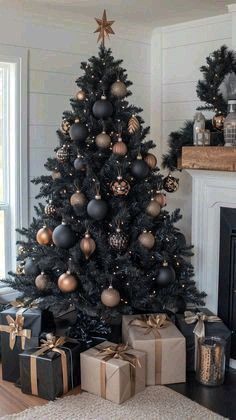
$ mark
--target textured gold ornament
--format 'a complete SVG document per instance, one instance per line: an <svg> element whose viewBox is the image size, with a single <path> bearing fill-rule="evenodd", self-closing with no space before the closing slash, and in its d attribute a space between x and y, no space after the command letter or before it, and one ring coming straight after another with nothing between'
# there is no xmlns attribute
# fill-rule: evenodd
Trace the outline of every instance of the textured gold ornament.
<svg viewBox="0 0 236 420"><path fill-rule="evenodd" d="M76 207L77 206L82 207L86 205L87 203L87 199L85 195L79 190L78 190L71 196L70 201L70 203L71 205Z"/></svg>
<svg viewBox="0 0 236 420"><path fill-rule="evenodd" d="M140 126L139 122L136 116L134 115L133 114L128 123L128 132L131 134L133 134L139 130Z"/></svg>
<svg viewBox="0 0 236 420"><path fill-rule="evenodd" d="M76 277L70 273L69 269L66 273L64 273L59 277L58 282L58 288L64 293L68 293L73 292L76 290L78 285Z"/></svg>
<svg viewBox="0 0 236 420"><path fill-rule="evenodd" d="M138 239L142 246L143 246L148 249L152 249L154 247L155 243L155 238L151 232L144 231L139 235Z"/></svg>
<svg viewBox="0 0 236 420"><path fill-rule="evenodd" d="M179 180L171 175L170 173L168 176L163 179L163 186L164 190L170 193L176 192L178 190L179 186Z"/></svg>
<svg viewBox="0 0 236 420"><path fill-rule="evenodd" d="M45 215L50 216L52 216L56 214L56 208L52 202L52 200L49 200L49 201L48 205L47 203L44 209L44 211Z"/></svg>
<svg viewBox="0 0 236 420"><path fill-rule="evenodd" d="M95 141L97 146L101 148L109 148L111 144L111 139L109 135L104 131L103 132L97 135Z"/></svg>
<svg viewBox="0 0 236 420"><path fill-rule="evenodd" d="M165 207L167 204L166 194L159 191L158 190L154 196L154 200L158 202L160 204L161 208Z"/></svg>
<svg viewBox="0 0 236 420"><path fill-rule="evenodd" d="M219 115L215 115L212 120L213 127L218 130L221 131L224 129L224 125L225 117L221 114L217 114Z"/></svg>
<svg viewBox="0 0 236 420"><path fill-rule="evenodd" d="M38 290L42 291L47 289L47 288L49 284L50 280L49 276L43 272L37 276L35 280L35 284Z"/></svg>
<svg viewBox="0 0 236 420"><path fill-rule="evenodd" d="M19 275L23 275L24 273L24 265L23 264L19 264L18 266L17 264L16 270L16 274Z"/></svg>
<svg viewBox="0 0 236 420"><path fill-rule="evenodd" d="M52 239L52 231L47 226L43 226L37 233L36 238L37 242L41 245L47 245L51 243Z"/></svg>
<svg viewBox="0 0 236 420"><path fill-rule="evenodd" d="M86 96L86 95L85 91L81 90L79 90L76 95L76 100L77 98L80 102L81 101L85 100Z"/></svg>
<svg viewBox="0 0 236 420"><path fill-rule="evenodd" d="M83 253L84 254L86 259L89 259L91 255L92 255L96 248L96 244L94 240L91 237L88 231L87 233L86 231L85 236L81 241L80 244L80 248Z"/></svg>
<svg viewBox="0 0 236 420"><path fill-rule="evenodd" d="M111 286L108 287L110 288L103 290L103 291L101 295L101 300L104 305L108 307L113 307L117 306L120 302L120 295L119 291L118 291Z"/></svg>
<svg viewBox="0 0 236 420"><path fill-rule="evenodd" d="M147 214L152 217L156 217L160 214L161 208L160 204L156 201L153 199L152 198L146 209Z"/></svg>
<svg viewBox="0 0 236 420"><path fill-rule="evenodd" d="M102 44L104 47L105 43L105 39L108 38L109 40L109 35L111 34L115 34L112 28L111 27L115 21L108 21L107 19L106 10L104 10L103 14L102 19L96 18L95 19L99 26L98 27L94 32L95 33L99 33L99 35L97 41L98 43L101 39L102 40Z"/></svg>
<svg viewBox="0 0 236 420"><path fill-rule="evenodd" d="M122 98L126 96L127 94L127 88L124 82L118 80L112 84L111 87L111 91L112 95L113 95L118 98Z"/></svg>
<svg viewBox="0 0 236 420"><path fill-rule="evenodd" d="M144 160L152 170L153 169L157 166L157 160L154 154L149 153L145 156Z"/></svg>

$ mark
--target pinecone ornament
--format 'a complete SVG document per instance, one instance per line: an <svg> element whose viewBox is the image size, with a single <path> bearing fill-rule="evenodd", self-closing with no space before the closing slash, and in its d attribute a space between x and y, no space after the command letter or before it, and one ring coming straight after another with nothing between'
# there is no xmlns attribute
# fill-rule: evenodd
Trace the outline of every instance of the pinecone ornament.
<svg viewBox="0 0 236 420"><path fill-rule="evenodd" d="M119 227L116 230L116 232L110 235L109 238L109 243L112 248L113 249L117 251L124 251L127 249L128 243L128 239L127 235L124 232L123 233Z"/></svg>

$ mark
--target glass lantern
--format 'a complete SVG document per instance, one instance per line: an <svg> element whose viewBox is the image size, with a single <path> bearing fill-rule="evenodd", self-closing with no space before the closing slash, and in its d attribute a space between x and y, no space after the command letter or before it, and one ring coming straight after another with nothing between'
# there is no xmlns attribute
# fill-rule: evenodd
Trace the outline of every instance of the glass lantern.
<svg viewBox="0 0 236 420"><path fill-rule="evenodd" d="M228 114L224 122L224 134L225 146L236 146L236 99L229 99L228 102Z"/></svg>
<svg viewBox="0 0 236 420"><path fill-rule="evenodd" d="M197 366L196 373L196 379L202 384L208 386L215 386L223 384L224 380L225 372L225 350L226 342L224 339L217 337L203 337L198 340Z"/></svg>

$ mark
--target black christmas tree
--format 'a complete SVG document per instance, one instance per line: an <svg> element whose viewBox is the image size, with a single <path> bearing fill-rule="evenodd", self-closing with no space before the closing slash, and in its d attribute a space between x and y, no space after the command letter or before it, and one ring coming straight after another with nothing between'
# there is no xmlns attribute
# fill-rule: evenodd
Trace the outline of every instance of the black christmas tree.
<svg viewBox="0 0 236 420"><path fill-rule="evenodd" d="M155 147L154 141L144 141L149 132L149 127L143 128L142 109L130 104L127 99L131 94L129 88L132 84L127 78L126 70L121 67L123 60L115 60L110 49L104 47L104 36L111 33L111 22L104 25L104 19L99 21L101 45L97 57L93 56L86 62L80 63L83 74L76 82L79 90L71 101L72 111L64 111L61 127L58 131L59 145L55 150L55 156L48 159L45 165L50 174L33 180L33 184L42 184L37 199L46 198L47 205L39 204L36 208L36 216L29 227L19 231L27 240L19 241L18 264L17 273L10 273L11 277L4 282L23 294L23 298L38 299L41 308L50 308L55 314L73 305L82 316L109 322L119 319L121 313L157 312L164 309L184 310L186 303L202 305L205 294L198 291L193 280L193 268L188 258L193 249L186 245L185 236L174 226L181 218L179 209L170 214L164 208L166 198L163 189L172 193L177 187L177 180L170 176L163 178L158 169L156 158L149 150Z"/></svg>

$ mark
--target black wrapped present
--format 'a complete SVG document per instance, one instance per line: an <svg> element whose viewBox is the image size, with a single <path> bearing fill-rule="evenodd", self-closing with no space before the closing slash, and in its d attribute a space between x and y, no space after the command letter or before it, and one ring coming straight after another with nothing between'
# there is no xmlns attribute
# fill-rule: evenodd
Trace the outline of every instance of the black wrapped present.
<svg viewBox="0 0 236 420"><path fill-rule="evenodd" d="M1 338L2 360L2 378L7 381L14 382L18 381L20 376L19 361L19 354L25 349L32 347L37 347L39 343L39 337L41 332L42 320L42 311L37 308L21 308L11 307L5 310L0 313L0 326Z"/></svg>
<svg viewBox="0 0 236 420"><path fill-rule="evenodd" d="M226 342L226 365L228 365L230 357L231 336L231 332L228 328L222 321L219 317L215 316L212 312L205 308L201 308L194 311L187 311L183 314L176 314L176 325L179 329L186 339L186 363L187 371L194 371L196 363L197 357L197 340L202 337L206 336L223 338Z"/></svg>
<svg viewBox="0 0 236 420"><path fill-rule="evenodd" d="M20 368L21 388L23 393L35 395L48 400L52 400L66 393L71 389L80 384L80 353L86 349L78 342L65 337L56 338L50 334L47 335L47 340L42 340L42 344L40 348L29 349L20 354Z"/></svg>

